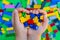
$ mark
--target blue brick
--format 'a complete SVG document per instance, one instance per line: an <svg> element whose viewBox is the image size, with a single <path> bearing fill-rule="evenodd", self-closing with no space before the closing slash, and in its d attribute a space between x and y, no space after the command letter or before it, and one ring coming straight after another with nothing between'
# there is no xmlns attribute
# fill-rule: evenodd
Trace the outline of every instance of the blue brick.
<svg viewBox="0 0 60 40"><path fill-rule="evenodd" d="M9 27L12 27L12 22L10 21L6 22L4 22L5 25Z"/></svg>
<svg viewBox="0 0 60 40"><path fill-rule="evenodd" d="M40 14L36 14L36 15L38 18L39 20L41 15L42 17L42 13L38 13Z"/></svg>
<svg viewBox="0 0 60 40"><path fill-rule="evenodd" d="M56 33L55 34L54 32L53 37L56 37Z"/></svg>
<svg viewBox="0 0 60 40"><path fill-rule="evenodd" d="M2 4L2 9L5 9L5 4Z"/></svg>
<svg viewBox="0 0 60 40"><path fill-rule="evenodd" d="M49 17L49 20L53 20L56 19L56 16L53 16Z"/></svg>
<svg viewBox="0 0 60 40"><path fill-rule="evenodd" d="M60 32L60 25L57 25L57 28Z"/></svg>
<svg viewBox="0 0 60 40"><path fill-rule="evenodd" d="M2 35L2 32L0 32L0 35Z"/></svg>
<svg viewBox="0 0 60 40"><path fill-rule="evenodd" d="M1 15L0 18L0 24L5 22L4 21L4 19L3 21Z"/></svg>
<svg viewBox="0 0 60 40"><path fill-rule="evenodd" d="M18 2L15 7L15 8L19 8L22 7L21 3Z"/></svg>
<svg viewBox="0 0 60 40"><path fill-rule="evenodd" d="M32 28L34 30L38 30L39 27L33 24L30 24L30 28Z"/></svg>
<svg viewBox="0 0 60 40"><path fill-rule="evenodd" d="M10 16L12 16L12 12L8 12L5 11L2 13Z"/></svg>
<svg viewBox="0 0 60 40"><path fill-rule="evenodd" d="M24 27L28 27L28 23L26 21L24 24Z"/></svg>
<svg viewBox="0 0 60 40"><path fill-rule="evenodd" d="M30 14L31 19L33 19L35 16L35 14L31 13Z"/></svg>

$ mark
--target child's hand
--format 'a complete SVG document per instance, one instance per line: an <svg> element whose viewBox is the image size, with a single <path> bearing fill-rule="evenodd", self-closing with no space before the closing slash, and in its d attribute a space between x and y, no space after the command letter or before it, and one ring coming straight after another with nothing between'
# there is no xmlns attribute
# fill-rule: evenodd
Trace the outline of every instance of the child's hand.
<svg viewBox="0 0 60 40"><path fill-rule="evenodd" d="M15 9L15 10L12 14L12 22L14 29L16 33L16 40L27 40L27 29L23 27L25 26L22 24L21 23L19 20L18 11L22 11L22 10L26 12L28 10L26 10L22 8L20 9Z"/></svg>
<svg viewBox="0 0 60 40"><path fill-rule="evenodd" d="M42 34L46 29L48 25L48 21L47 14L45 11L41 10L37 9L39 10L34 10L30 12L33 12L35 14L42 13L44 17L44 22L42 22L42 23L38 30L34 30L30 28L29 30L28 28L28 40L40 40L40 37Z"/></svg>

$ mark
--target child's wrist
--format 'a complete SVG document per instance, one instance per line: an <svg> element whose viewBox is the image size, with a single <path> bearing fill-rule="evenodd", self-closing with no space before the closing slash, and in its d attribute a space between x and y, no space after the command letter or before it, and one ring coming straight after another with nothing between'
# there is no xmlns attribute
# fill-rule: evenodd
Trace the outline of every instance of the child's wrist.
<svg viewBox="0 0 60 40"><path fill-rule="evenodd" d="M28 39L29 40L40 40L40 35L30 35Z"/></svg>

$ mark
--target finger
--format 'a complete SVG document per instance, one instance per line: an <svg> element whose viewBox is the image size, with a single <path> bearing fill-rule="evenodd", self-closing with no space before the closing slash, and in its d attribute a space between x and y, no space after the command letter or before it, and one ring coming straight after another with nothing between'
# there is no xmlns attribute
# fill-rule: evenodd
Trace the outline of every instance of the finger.
<svg viewBox="0 0 60 40"><path fill-rule="evenodd" d="M34 14L39 14L39 11L38 10L34 11L37 13Z"/></svg>
<svg viewBox="0 0 60 40"><path fill-rule="evenodd" d="M43 10L39 9L38 8L38 12L43 14L44 15L48 14Z"/></svg>
<svg viewBox="0 0 60 40"><path fill-rule="evenodd" d="M29 11L23 8L17 8L17 11L22 12L20 11L25 12L29 14Z"/></svg>
<svg viewBox="0 0 60 40"><path fill-rule="evenodd" d="M48 23L47 12L43 11L44 10L39 10L39 12L43 14L44 20L42 24L42 30L43 28L42 32L44 32L46 29L48 25Z"/></svg>
<svg viewBox="0 0 60 40"><path fill-rule="evenodd" d="M14 19L15 25L20 25L19 16L18 17L18 12L15 8L14 15Z"/></svg>
<svg viewBox="0 0 60 40"><path fill-rule="evenodd" d="M36 10L33 10L32 13L35 14L36 12Z"/></svg>

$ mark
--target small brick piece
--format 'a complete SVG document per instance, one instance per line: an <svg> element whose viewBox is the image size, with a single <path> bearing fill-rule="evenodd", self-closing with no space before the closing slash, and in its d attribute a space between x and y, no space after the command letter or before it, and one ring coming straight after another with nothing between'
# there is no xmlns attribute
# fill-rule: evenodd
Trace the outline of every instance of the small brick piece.
<svg viewBox="0 0 60 40"><path fill-rule="evenodd" d="M54 30L54 33L57 33L58 31L59 30Z"/></svg>
<svg viewBox="0 0 60 40"><path fill-rule="evenodd" d="M53 23L49 25L51 26L51 27L55 25L55 23Z"/></svg>
<svg viewBox="0 0 60 40"><path fill-rule="evenodd" d="M0 9L0 12L2 12L4 11Z"/></svg>
<svg viewBox="0 0 60 40"><path fill-rule="evenodd" d="M45 0L48 2L50 2L50 0Z"/></svg>
<svg viewBox="0 0 60 40"><path fill-rule="evenodd" d="M34 24L34 21L31 19L29 19L28 22L28 24Z"/></svg>
<svg viewBox="0 0 60 40"><path fill-rule="evenodd" d="M46 35L46 40L50 40L49 35L48 37L48 32Z"/></svg>

